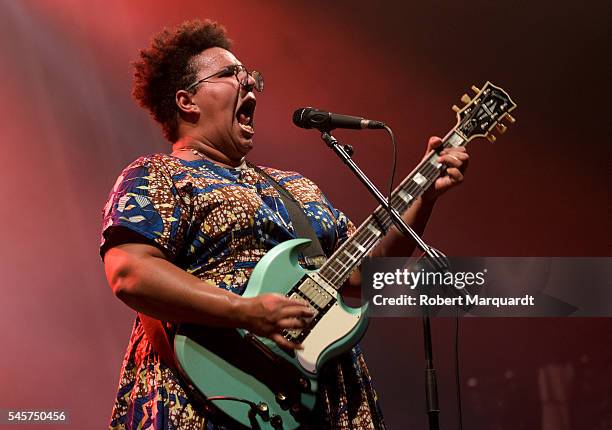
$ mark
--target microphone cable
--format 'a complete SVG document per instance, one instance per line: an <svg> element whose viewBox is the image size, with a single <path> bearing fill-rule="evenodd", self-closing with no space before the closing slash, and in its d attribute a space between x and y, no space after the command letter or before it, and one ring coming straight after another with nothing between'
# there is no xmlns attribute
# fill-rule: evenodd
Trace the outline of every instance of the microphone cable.
<svg viewBox="0 0 612 430"><path fill-rule="evenodd" d="M393 158L391 174L389 180L389 187L387 199L387 203L389 204L389 207L391 207L391 199L393 188L394 177L396 172L397 150L395 138L393 133L390 127L384 124L384 128L390 136L392 145L393 153Z"/></svg>

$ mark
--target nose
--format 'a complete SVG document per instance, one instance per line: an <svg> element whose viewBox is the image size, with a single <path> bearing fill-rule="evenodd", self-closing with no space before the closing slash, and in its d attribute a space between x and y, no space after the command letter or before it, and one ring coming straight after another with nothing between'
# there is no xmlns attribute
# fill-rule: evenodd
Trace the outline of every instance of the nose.
<svg viewBox="0 0 612 430"><path fill-rule="evenodd" d="M252 92L256 84L256 81L252 74L245 71L244 72L246 75L246 81L242 86L246 92Z"/></svg>

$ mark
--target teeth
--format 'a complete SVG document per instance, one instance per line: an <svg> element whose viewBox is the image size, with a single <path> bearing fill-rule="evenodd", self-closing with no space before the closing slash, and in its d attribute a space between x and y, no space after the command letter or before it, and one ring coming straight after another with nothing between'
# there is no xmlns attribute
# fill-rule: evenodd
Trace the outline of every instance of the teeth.
<svg viewBox="0 0 612 430"><path fill-rule="evenodd" d="M239 126L244 130L252 134L254 133L254 129L249 125L239 123Z"/></svg>

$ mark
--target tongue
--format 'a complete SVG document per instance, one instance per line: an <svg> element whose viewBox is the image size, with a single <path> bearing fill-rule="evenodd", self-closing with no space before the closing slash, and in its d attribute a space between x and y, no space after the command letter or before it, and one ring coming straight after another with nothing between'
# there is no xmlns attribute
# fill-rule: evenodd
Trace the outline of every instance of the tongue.
<svg viewBox="0 0 612 430"><path fill-rule="evenodd" d="M248 125L248 124L250 121L250 117L249 117L242 113L240 113L238 117L239 123L243 125Z"/></svg>

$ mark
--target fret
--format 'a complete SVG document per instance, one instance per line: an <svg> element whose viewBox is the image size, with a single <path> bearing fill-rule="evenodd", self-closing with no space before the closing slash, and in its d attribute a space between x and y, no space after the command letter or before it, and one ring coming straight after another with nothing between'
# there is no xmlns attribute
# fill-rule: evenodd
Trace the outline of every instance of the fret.
<svg viewBox="0 0 612 430"><path fill-rule="evenodd" d="M380 235L382 233L377 227L372 224L368 224L367 227L371 232L373 234L376 236Z"/></svg>
<svg viewBox="0 0 612 430"><path fill-rule="evenodd" d="M343 254L347 256L351 262L353 261L357 261L357 257L356 257L350 253L346 250L345 251L344 249Z"/></svg>
<svg viewBox="0 0 612 430"><path fill-rule="evenodd" d="M417 185L422 187L427 181L428 178L420 172L417 172L412 178L412 179Z"/></svg>
<svg viewBox="0 0 612 430"><path fill-rule="evenodd" d="M405 203L409 205L414 199L414 197L402 189L403 190L399 190L397 194Z"/></svg>
<svg viewBox="0 0 612 430"><path fill-rule="evenodd" d="M454 129L443 139L444 141L443 143L445 147L454 146L454 147L463 146L467 143L467 139L463 136L455 129Z"/></svg>
<svg viewBox="0 0 612 430"><path fill-rule="evenodd" d="M365 250L367 249L358 243L355 243L355 245L359 251L363 252L367 251Z"/></svg>

